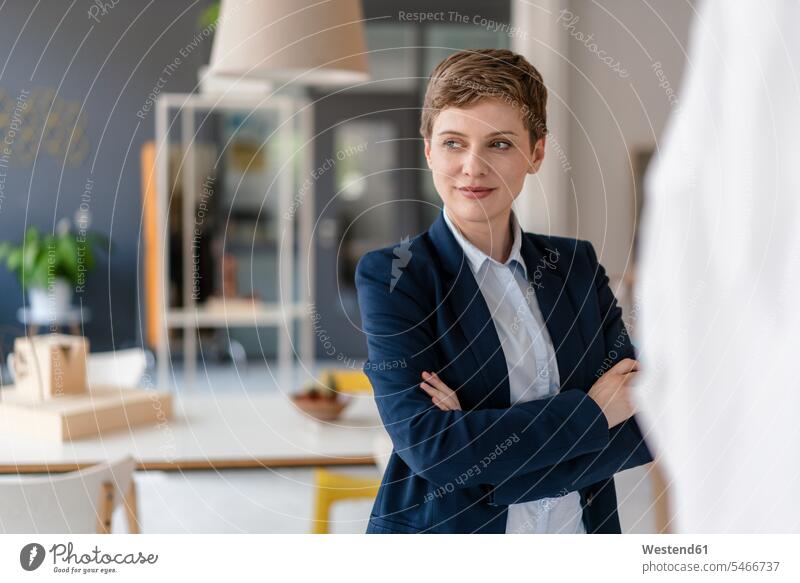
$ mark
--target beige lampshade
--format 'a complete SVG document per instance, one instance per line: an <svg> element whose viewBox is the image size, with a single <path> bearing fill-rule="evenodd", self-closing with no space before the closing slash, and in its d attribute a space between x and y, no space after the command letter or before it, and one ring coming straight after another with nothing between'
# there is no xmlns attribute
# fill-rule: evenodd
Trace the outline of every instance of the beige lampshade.
<svg viewBox="0 0 800 583"><path fill-rule="evenodd" d="M363 27L363 18L360 0L222 0L211 57L210 71L214 76L264 78L285 82L290 81L305 85L338 85L364 81L369 79Z"/></svg>

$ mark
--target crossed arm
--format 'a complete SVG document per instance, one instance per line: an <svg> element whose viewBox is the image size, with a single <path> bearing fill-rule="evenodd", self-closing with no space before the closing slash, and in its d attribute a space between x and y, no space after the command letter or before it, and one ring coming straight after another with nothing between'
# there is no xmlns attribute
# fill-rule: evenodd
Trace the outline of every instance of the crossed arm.
<svg viewBox="0 0 800 583"><path fill-rule="evenodd" d="M609 429L609 444L599 451L581 455L535 471L524 473L516 472L501 483L486 488L490 503L506 505L562 495L591 485L608 478L621 471L653 461L634 418L630 419ZM456 393L434 373L423 371L420 386L431 398L433 404L443 411L461 409ZM628 361L623 361L617 366L624 366Z"/></svg>
<svg viewBox="0 0 800 583"><path fill-rule="evenodd" d="M563 389L554 396L518 404L506 409L485 409L466 412L456 409L441 410L420 387L422 371L437 371L433 346L436 339L430 322L431 312L417 299L424 296L411 277L400 278L390 295L387 290L391 275L391 255L384 252L373 252L364 256L357 267L356 282L370 357L364 368L372 384L379 412L397 453L414 472L436 485L452 484L456 487L481 486L486 489L490 502L497 504L517 503L565 493L608 478L618 471L651 461L650 455L633 418L609 430L606 416L594 400L579 389ZM602 268L597 264L601 308L606 307L603 333L613 338L624 325ZM468 471L488 455L493 461L476 473ZM491 455L512 436L519 437L499 455ZM455 478L466 475L470 478L454 482Z"/></svg>

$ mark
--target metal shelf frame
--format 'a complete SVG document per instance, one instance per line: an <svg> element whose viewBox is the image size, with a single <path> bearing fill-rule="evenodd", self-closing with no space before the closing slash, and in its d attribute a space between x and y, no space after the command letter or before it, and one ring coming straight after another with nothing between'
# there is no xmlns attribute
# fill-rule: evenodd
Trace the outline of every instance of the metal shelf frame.
<svg viewBox="0 0 800 583"><path fill-rule="evenodd" d="M183 329L184 378L185 388L191 388L197 380L197 329L202 327L217 328L238 327L278 327L278 371L284 383L292 378L294 351L306 364L313 362L313 328L309 306L314 305L314 247L311 243L314 215L314 185L304 190L303 204L297 205L298 225L296 230L294 220L287 220L278 247L278 302L255 303L251 313L206 310L199 306L192 292L193 264L189 257L191 249L197 197L196 186L195 113L234 111L269 111L278 113L279 121L276 133L289 144L297 126L303 138L300 155L304 175L311 175L313 160L312 131L313 115L309 99L289 95L249 96L194 93L164 93L157 99L155 121L158 234L161 241L159 300L161 309L158 351L158 384L163 387L172 386L169 328ZM183 308L171 308L168 288L169 272L169 244L168 217L170 185L169 180L169 132L176 123L181 129L183 206L182 211L183 282ZM284 218L289 212L298 188L291 160L280 173L277 185L279 216ZM298 265L299 299L294 301L295 265ZM294 337L294 322L300 322L299 343ZM170 124L170 110L176 111L176 119Z"/></svg>

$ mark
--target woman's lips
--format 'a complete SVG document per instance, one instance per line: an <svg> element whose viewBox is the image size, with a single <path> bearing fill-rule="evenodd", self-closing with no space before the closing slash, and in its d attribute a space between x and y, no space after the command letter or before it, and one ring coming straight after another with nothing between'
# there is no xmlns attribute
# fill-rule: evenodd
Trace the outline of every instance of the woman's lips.
<svg viewBox="0 0 800 583"><path fill-rule="evenodd" d="M472 199L481 199L486 197L490 195L495 189L490 187L462 187L458 188L459 192L466 197Z"/></svg>

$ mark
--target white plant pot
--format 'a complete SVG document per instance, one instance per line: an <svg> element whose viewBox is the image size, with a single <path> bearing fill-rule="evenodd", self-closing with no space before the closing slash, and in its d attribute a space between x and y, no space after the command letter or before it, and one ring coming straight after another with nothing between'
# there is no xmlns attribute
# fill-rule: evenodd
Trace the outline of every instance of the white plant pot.
<svg viewBox="0 0 800 583"><path fill-rule="evenodd" d="M28 294L31 319L34 321L56 321L63 318L69 313L71 305L73 291L71 285L65 280L57 278L49 288L29 288Z"/></svg>

